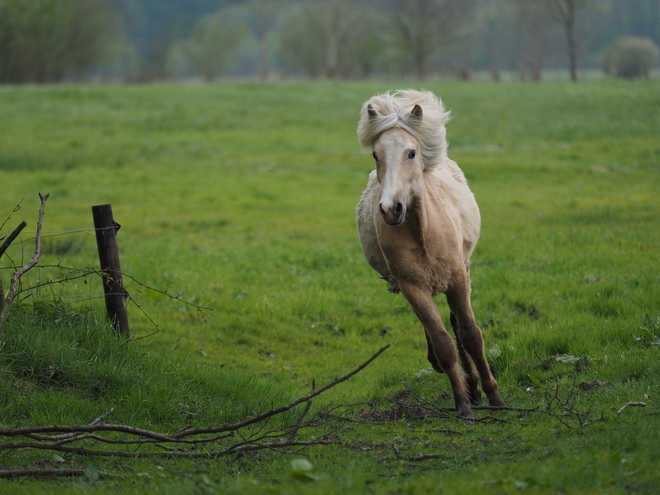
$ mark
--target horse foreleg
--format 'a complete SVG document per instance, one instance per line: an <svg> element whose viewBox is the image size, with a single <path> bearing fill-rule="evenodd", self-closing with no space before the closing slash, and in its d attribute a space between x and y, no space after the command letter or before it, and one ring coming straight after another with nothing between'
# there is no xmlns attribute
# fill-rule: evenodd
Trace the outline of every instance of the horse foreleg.
<svg viewBox="0 0 660 495"><path fill-rule="evenodd" d="M455 315L451 312L450 317L450 321L456 337L458 353L464 372L465 372L468 391L471 403L476 405L480 402L482 394L481 390L479 387L479 376L472 360L466 351L464 346L459 336L459 331L457 319Z"/></svg>
<svg viewBox="0 0 660 495"><path fill-rule="evenodd" d="M504 407L507 405L499 395L498 385L492 374L484 353L484 344L482 334L475 320L469 297L469 280L465 280L463 284L459 284L446 293L450 309L456 320L455 331L460 344L475 366L481 379L482 386L491 406Z"/></svg>
<svg viewBox="0 0 660 495"><path fill-rule="evenodd" d="M459 416L470 419L474 418L461 369L458 362L457 352L453 340L444 327L441 317L431 294L411 284L400 283L401 290L423 325L427 340L430 361L434 368L439 367L447 376L451 385L456 406Z"/></svg>

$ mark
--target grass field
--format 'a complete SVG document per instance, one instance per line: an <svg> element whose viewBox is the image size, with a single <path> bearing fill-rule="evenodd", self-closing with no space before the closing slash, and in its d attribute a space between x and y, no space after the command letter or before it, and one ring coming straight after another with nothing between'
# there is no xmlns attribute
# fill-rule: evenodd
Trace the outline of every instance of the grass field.
<svg viewBox="0 0 660 495"><path fill-rule="evenodd" d="M319 385L350 371L387 343L392 347L358 375L315 400L313 414L358 402L373 404L336 409L352 420L325 424L320 429L338 428L335 444L282 454L278 452L194 462L169 459L156 461L65 457L64 467L98 465L99 470L119 476L88 485L78 480L0 480L1 493L324 493L657 493L660 485L660 344L660 81L523 84L469 84L439 80L422 85L440 95L454 115L448 126L449 154L464 170L481 208L483 229L472 263L473 305L503 397L512 407L538 408L537 412L477 412L482 421L470 424L451 418L356 421L354 415L363 408L387 409L405 389L418 399L446 408L454 406L445 376L428 373L422 328L401 296L392 295L362 259L353 214L373 161L358 145L355 132L360 104L376 92L419 84L389 82L184 85L0 87L0 215L4 219L20 201L3 234L25 219L33 230L39 205L37 192L48 193L44 265L84 266L96 263L94 232L60 233L92 228L91 205L110 203L121 228L118 235L123 271L149 286L178 294L181 300L214 309L202 312L126 280L132 297L161 329L153 336L127 344L115 341L103 320L100 283L94 276L33 291L27 312L13 311L0 336L0 425L85 424L113 406L112 421L165 432L238 420L308 393L313 380ZM54 464L49 451L2 451L0 468ZM25 234L0 261L5 268L30 259L33 235ZM129 307L133 337L150 335L155 328L136 306ZM303 457L313 464L313 478L297 476L290 462ZM56 268L31 271L25 285L60 275ZM647 405L617 412L628 401ZM11 270L0 270L6 287ZM278 421L295 421L296 410Z"/></svg>

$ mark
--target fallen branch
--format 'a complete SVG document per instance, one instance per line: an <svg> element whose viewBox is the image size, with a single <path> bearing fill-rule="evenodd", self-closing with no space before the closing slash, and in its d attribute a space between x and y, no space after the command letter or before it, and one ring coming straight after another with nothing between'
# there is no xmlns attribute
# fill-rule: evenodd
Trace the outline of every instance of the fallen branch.
<svg viewBox="0 0 660 495"><path fill-rule="evenodd" d="M176 438L181 438L187 436L228 431L235 431L268 418L287 411L302 403L310 400L340 383L347 380L362 370L387 349L389 348L389 344L382 348L370 358L351 372L318 389L312 391L310 394L280 408L274 409L248 419L240 423L212 428L200 428L183 430L175 435Z"/></svg>
<svg viewBox="0 0 660 495"><path fill-rule="evenodd" d="M0 469L0 478L11 478L28 477L45 478L68 477L80 477L84 475L85 471L84 469L51 469L25 468L27 469L8 470ZM109 476L99 472L101 478Z"/></svg>
<svg viewBox="0 0 660 495"><path fill-rule="evenodd" d="M0 428L0 437L22 437L27 439L0 444L0 451L22 449L47 450L67 453L72 455L139 458L162 457L210 458L269 449L277 451L285 448L315 445L325 445L333 443L328 434L306 440L296 440L299 430L314 423L304 421L309 411L311 400L328 390L354 376L370 364L387 349L388 344L352 371L318 389L314 387L309 394L285 405L251 417L237 423L205 428L185 428L173 434L165 434L122 424L107 424L103 421L114 412L111 408L87 425L65 425L35 426L16 428ZM305 402L306 407L294 425L261 433L247 432L244 439L241 431L292 409ZM141 446L150 445L160 450L119 450L103 449L98 446L116 444ZM209 445L229 439L235 440L210 449ZM11 477L15 471L1 471L0 477ZM123 434L124 437L107 438L103 433ZM44 470L36 470L34 475L26 474L22 476L35 476L44 475ZM84 442L89 442L97 448L92 449ZM236 441L237 436L241 437L241 441ZM31 470L19 470L25 473ZM206 445L203 449L198 447Z"/></svg>
<svg viewBox="0 0 660 495"><path fill-rule="evenodd" d="M503 411L526 412L537 412L539 408L538 406L531 408L526 408L506 406L473 406L472 409L475 410L499 411Z"/></svg>
<svg viewBox="0 0 660 495"><path fill-rule="evenodd" d="M619 414L629 407L645 407L647 403L641 402L628 402L622 406L617 412Z"/></svg>
<svg viewBox="0 0 660 495"><path fill-rule="evenodd" d="M595 423L608 421L602 409L597 417L592 414L594 406L593 402L584 407L579 405L580 393L575 391L580 390L576 382L576 372L572 373L572 385L565 387L560 387L560 378L552 367L540 357L535 349L534 353L543 366L550 371L554 379L554 386L544 388L543 393L546 404L545 412L550 416L558 420L561 424L570 429L574 428L573 421L581 428L589 426Z"/></svg>
<svg viewBox="0 0 660 495"><path fill-rule="evenodd" d="M450 457L450 454L440 454L438 453L424 454L416 456L406 456L402 455L396 445L393 445L392 447L396 457L396 459L400 460L404 460L414 462L422 461L431 459L435 459L445 457Z"/></svg>

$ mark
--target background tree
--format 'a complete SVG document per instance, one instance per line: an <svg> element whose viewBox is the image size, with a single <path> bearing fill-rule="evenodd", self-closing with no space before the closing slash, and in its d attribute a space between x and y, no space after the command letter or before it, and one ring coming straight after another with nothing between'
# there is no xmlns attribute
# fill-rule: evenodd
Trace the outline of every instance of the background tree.
<svg viewBox="0 0 660 495"><path fill-rule="evenodd" d="M236 25L221 11L214 14L203 16L194 29L190 39L174 43L169 49L167 66L171 72L184 74L189 70L200 75L207 81L211 81L222 74L230 61L233 53L247 35L247 28L244 24Z"/></svg>
<svg viewBox="0 0 660 495"><path fill-rule="evenodd" d="M268 35L275 22L275 6L272 0L256 0L254 8L256 9L256 24L253 30L258 44L258 76L259 80L264 81L267 79L270 67L269 60L269 44Z"/></svg>
<svg viewBox="0 0 660 495"><path fill-rule="evenodd" d="M140 60L140 79L145 80L163 78L166 74L165 66L168 60L170 47L178 40L186 39L190 37L194 28L203 16L212 14L228 4L235 3L240 0L106 0L112 3L122 14L124 27L130 42L135 48Z"/></svg>
<svg viewBox="0 0 660 495"><path fill-rule="evenodd" d="M113 32L118 19L103 0L36 0L30 1L0 0L0 82L35 82L39 83L59 81L67 77L75 79L87 78L89 69L106 57L114 40Z"/></svg>
<svg viewBox="0 0 660 495"><path fill-rule="evenodd" d="M525 79L540 80L545 69L564 68L567 52L570 77L577 80L578 61L585 68L601 67L603 50L622 34L648 38L660 46L660 0L403 0L167 0L0 0L0 82L30 82L84 79L93 76L130 80L158 79L167 75L188 76L200 74L209 80L225 73L267 80L269 73L332 77L398 76L402 74L421 79L433 74L459 74L467 79L475 71L489 71L496 81L508 72ZM221 11L224 23L206 31L202 24ZM246 25L247 37L232 28ZM222 40L220 33L237 34ZM202 47L215 46L210 52Z"/></svg>
<svg viewBox="0 0 660 495"><path fill-rule="evenodd" d="M650 38L656 45L660 45L660 2L657 0L612 0L611 14L610 18L613 22L612 30L618 33L631 35L633 33L639 37Z"/></svg>
<svg viewBox="0 0 660 495"><path fill-rule="evenodd" d="M327 0L320 4L323 30L325 41L325 77L334 78L337 74L339 59L340 47L345 41L349 32L355 21L357 9L346 0Z"/></svg>
<svg viewBox="0 0 660 495"><path fill-rule="evenodd" d="M528 73L532 81L539 82L542 77L542 73L548 53L549 24L546 10L542 4L536 1L524 0L514 0L518 41L517 45L519 78L524 79Z"/></svg>
<svg viewBox="0 0 660 495"><path fill-rule="evenodd" d="M484 58L483 64L488 68L494 81L498 83L501 79L501 72L504 66L505 39L510 27L507 22L509 15L509 0L491 0L489 1L483 1L477 12L478 25L475 29L480 33L481 39L480 43L483 48Z"/></svg>
<svg viewBox="0 0 660 495"><path fill-rule="evenodd" d="M292 16L283 24L280 33L281 48L289 64L298 69L302 68L311 78L322 74L326 77L333 78L337 76L341 66L345 66L344 62L348 59L346 55L352 51L351 42L355 41L355 37L350 37L351 29L357 26L357 20L360 15L363 2L357 4L348 0L328 0L321 2L310 1L305 3L299 8L294 11Z"/></svg>
<svg viewBox="0 0 660 495"><path fill-rule="evenodd" d="M463 28L470 25L471 17L473 13L474 2L467 0L395 0L392 13L394 25L400 37L400 46L417 78L424 79L428 76L430 60L441 51L456 44L467 32Z"/></svg>
<svg viewBox="0 0 660 495"><path fill-rule="evenodd" d="M577 15L579 11L585 8L587 4L587 0L546 0L547 11L552 18L563 26L566 38L570 77L573 82L577 81L577 54L576 35L575 31Z"/></svg>
<svg viewBox="0 0 660 495"><path fill-rule="evenodd" d="M286 68L293 71L301 71L307 76L312 78L319 77L323 71L323 65L325 50L323 38L317 34L323 31L323 22L321 13L312 6L306 4L290 11L288 16L283 20L278 31L279 51Z"/></svg>
<svg viewBox="0 0 660 495"><path fill-rule="evenodd" d="M365 78L375 74L386 72L392 73L392 67L397 66L397 59L391 37L387 35L391 30L391 20L389 16L373 7L376 2L363 2L360 9L356 9L354 21L346 34L341 55L340 76L345 77Z"/></svg>

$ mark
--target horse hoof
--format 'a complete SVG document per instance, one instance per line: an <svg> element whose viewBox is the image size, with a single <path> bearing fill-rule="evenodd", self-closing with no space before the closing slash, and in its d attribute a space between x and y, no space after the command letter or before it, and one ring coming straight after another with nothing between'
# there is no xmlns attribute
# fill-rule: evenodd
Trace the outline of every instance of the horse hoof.
<svg viewBox="0 0 660 495"><path fill-rule="evenodd" d="M489 398L489 405L492 407L500 407L504 408L508 407L507 405L499 395L497 395L497 396Z"/></svg>
<svg viewBox="0 0 660 495"><path fill-rule="evenodd" d="M472 420L476 418L473 412L470 407L468 407L464 409L459 409L458 414L459 418L468 420Z"/></svg>

